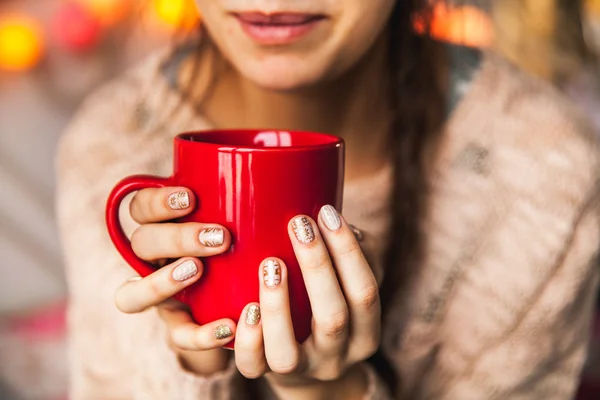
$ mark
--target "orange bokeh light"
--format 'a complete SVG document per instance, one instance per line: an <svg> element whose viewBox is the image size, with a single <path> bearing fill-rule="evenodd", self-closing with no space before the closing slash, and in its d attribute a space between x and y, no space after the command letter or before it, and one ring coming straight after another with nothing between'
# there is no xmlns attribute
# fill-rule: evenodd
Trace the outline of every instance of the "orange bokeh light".
<svg viewBox="0 0 600 400"><path fill-rule="evenodd" d="M586 4L587 10L591 13L597 18L600 18L600 0L588 0Z"/></svg>
<svg viewBox="0 0 600 400"><path fill-rule="evenodd" d="M78 0L76 1L86 7L98 20L102 25L110 25L118 22L123 18L132 6L133 0Z"/></svg>
<svg viewBox="0 0 600 400"><path fill-rule="evenodd" d="M189 30L196 26L199 20L199 15L197 9L193 0L153 0L153 9L157 18L162 24L171 29L176 29Z"/></svg>
<svg viewBox="0 0 600 400"><path fill-rule="evenodd" d="M44 49L44 44L42 39L41 28L35 21L28 17L23 15L8 15L0 19L0 69L11 71L23 71L31 69L39 63L43 55Z"/></svg>
<svg viewBox="0 0 600 400"><path fill-rule="evenodd" d="M433 37L439 40L461 45L473 47L488 47L492 44L494 37L493 25L490 17L484 12L473 6L463 6L450 8L443 4L437 4L433 11L430 27L430 32ZM415 28L417 32L424 33L425 25L422 19L418 17L415 20Z"/></svg>

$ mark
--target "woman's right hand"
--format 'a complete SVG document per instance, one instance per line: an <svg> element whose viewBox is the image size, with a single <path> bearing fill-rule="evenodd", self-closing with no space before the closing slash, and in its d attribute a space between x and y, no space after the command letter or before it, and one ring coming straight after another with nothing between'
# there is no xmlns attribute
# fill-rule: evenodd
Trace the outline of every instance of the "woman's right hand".
<svg viewBox="0 0 600 400"><path fill-rule="evenodd" d="M174 295L200 279L204 267L198 257L207 257L219 254L227 250L231 242L231 237L226 228L216 224L191 222L181 223L168 222L189 214L196 206L196 200L191 190L180 187L166 187L158 189L144 189L136 193L130 205L130 216L140 224L131 237L132 248L138 257L157 264L157 271L144 278L135 277L128 281L116 291L115 302L118 309L126 313L139 313L151 307L156 306L168 329L168 341L179 357L184 366L192 372L202 375L208 375L223 370L227 365L230 352L221 348L231 340L235 333L236 323L230 319L223 319L201 326L194 323L184 304L171 299ZM159 262L166 259L177 260L158 269Z"/></svg>

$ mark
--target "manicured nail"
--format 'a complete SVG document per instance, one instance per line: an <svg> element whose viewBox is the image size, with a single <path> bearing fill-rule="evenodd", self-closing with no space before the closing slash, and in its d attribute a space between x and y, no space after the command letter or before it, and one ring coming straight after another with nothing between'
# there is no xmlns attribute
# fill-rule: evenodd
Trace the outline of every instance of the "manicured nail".
<svg viewBox="0 0 600 400"><path fill-rule="evenodd" d="M279 263L275 260L267 260L263 266L263 279L266 286L270 288L273 288L279 285L281 281L281 267Z"/></svg>
<svg viewBox="0 0 600 400"><path fill-rule="evenodd" d="M168 203L169 207L173 210L180 210L188 208L190 204L188 192L184 191L179 191L181 192L176 192L169 195L168 199Z"/></svg>
<svg viewBox="0 0 600 400"><path fill-rule="evenodd" d="M224 232L222 228L206 228L201 231L199 235L199 240L201 244L207 247L218 247L222 245L224 241Z"/></svg>
<svg viewBox="0 0 600 400"><path fill-rule="evenodd" d="M218 326L213 330L213 334L215 338L220 340L228 338L232 336L233 334L231 330L228 325L223 324Z"/></svg>
<svg viewBox="0 0 600 400"><path fill-rule="evenodd" d="M308 218L304 217L296 217L292 222L292 227L296 237L298 241L305 244L309 243L313 241L315 237L312 226Z"/></svg>
<svg viewBox="0 0 600 400"><path fill-rule="evenodd" d="M198 273L198 269L195 263L191 260L188 260L178 265L173 271L172 274L173 279L180 282L187 280L194 276Z"/></svg>
<svg viewBox="0 0 600 400"><path fill-rule="evenodd" d="M259 306L255 305L252 305L248 307L246 315L246 323L250 325L255 325L259 323L261 317L260 310Z"/></svg>
<svg viewBox="0 0 600 400"><path fill-rule="evenodd" d="M341 228L342 222L341 224L341 219L338 212L332 205L326 205L321 208L320 213L322 219L327 228L332 231L336 231Z"/></svg>

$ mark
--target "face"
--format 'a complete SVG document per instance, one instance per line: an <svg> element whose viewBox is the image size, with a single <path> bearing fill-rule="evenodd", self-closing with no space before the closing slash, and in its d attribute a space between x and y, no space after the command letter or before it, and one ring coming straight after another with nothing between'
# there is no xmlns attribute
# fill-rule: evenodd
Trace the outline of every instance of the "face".
<svg viewBox="0 0 600 400"><path fill-rule="evenodd" d="M223 54L243 76L263 87L275 90L291 90L315 85L341 75L361 59L382 33L396 0L196 0L204 24Z"/></svg>

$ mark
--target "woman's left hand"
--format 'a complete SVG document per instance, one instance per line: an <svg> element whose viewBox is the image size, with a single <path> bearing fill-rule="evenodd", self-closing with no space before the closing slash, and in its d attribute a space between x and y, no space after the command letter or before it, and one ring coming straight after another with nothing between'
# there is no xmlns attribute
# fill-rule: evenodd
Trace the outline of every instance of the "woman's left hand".
<svg viewBox="0 0 600 400"><path fill-rule="evenodd" d="M245 377L254 378L264 375L276 392L288 388L307 386L316 386L320 383L336 381L342 377L355 365L372 355L378 349L380 336L380 305L377 281L351 228L332 206L325 206L319 214L318 223L305 216L299 216L290 221L288 232L301 269L313 312L312 334L301 346L296 342L291 318L286 265L278 258L267 258L260 267L260 304L249 304L243 312L236 331L235 356L237 367Z"/></svg>

